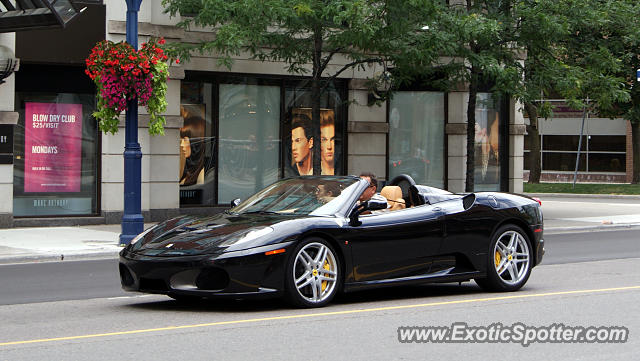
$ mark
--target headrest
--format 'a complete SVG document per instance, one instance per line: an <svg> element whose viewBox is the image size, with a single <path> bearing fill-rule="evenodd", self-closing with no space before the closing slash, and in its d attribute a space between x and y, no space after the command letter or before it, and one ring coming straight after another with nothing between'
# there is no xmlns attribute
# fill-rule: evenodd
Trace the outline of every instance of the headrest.
<svg viewBox="0 0 640 361"><path fill-rule="evenodd" d="M402 199L402 191L400 187L398 186L387 186L383 187L380 193L383 196L387 199L394 200L398 199L398 198Z"/></svg>
<svg viewBox="0 0 640 361"><path fill-rule="evenodd" d="M380 194L384 196L388 200L390 205L389 210L393 211L394 210L405 209L405 202L402 196L402 189L398 186L386 186L381 190Z"/></svg>

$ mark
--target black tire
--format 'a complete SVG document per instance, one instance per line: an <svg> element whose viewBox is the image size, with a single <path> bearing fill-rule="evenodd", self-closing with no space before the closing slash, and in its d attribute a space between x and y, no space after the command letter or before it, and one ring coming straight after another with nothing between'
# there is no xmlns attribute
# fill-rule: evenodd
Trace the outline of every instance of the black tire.
<svg viewBox="0 0 640 361"><path fill-rule="evenodd" d="M509 224L500 227L494 234L490 243L487 254L487 271L486 278L475 279L476 283L485 290L495 292L504 292L515 291L521 288L527 281L530 276L533 263L531 243L526 233L519 227L514 225ZM511 247L504 247L506 242L511 242L512 239L514 243ZM501 243L496 248L499 241ZM526 253L526 257L522 254Z"/></svg>
<svg viewBox="0 0 640 361"><path fill-rule="evenodd" d="M324 239L317 237L310 237L300 242L291 253L285 269L285 294L288 301L294 306L304 308L323 307L331 301L342 286L342 271L340 258L332 245ZM326 255L319 254L326 250ZM297 285L295 279L299 280Z"/></svg>

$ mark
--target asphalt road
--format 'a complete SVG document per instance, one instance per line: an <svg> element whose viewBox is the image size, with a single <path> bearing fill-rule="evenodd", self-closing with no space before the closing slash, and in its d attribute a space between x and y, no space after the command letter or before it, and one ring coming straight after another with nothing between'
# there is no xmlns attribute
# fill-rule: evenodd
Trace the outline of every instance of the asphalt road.
<svg viewBox="0 0 640 361"><path fill-rule="evenodd" d="M567 360L635 360L640 343L640 285L640 249L637 230L545 235L548 250L543 264L535 269L526 287L516 293L484 293L474 283L431 285L374 290L345 295L327 307L319 310L291 309L278 300L262 301L210 301L188 305L180 304L164 296L126 294L119 290L115 260L0 265L0 360L57 360L172 359L213 360L239 359L378 360L448 359L483 360L506 357L522 360L558 359ZM516 323L538 327L561 323L568 326L623 326L629 329L629 341L621 344L538 343L525 347L516 343L401 343L398 339L398 326L449 326L455 322L465 322L473 326L486 326L499 322L506 326Z"/></svg>
<svg viewBox="0 0 640 361"><path fill-rule="evenodd" d="M106 260L72 261L0 265L0 305L110 297L127 296L128 294L121 290L117 270L117 260L113 259ZM546 252L542 264L555 264L625 258L640 258L640 228L628 230L574 233L576 232L545 234Z"/></svg>

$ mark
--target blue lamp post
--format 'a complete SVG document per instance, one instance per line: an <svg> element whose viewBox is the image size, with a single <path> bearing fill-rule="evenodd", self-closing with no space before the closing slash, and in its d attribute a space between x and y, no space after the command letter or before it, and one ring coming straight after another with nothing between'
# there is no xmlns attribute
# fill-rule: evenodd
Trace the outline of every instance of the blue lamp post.
<svg viewBox="0 0 640 361"><path fill-rule="evenodd" d="M124 172L124 212L122 220L122 232L120 235L120 245L128 245L134 237L143 231L143 217L141 213L141 162L142 154L140 145L138 142L138 116L137 99L129 99L127 105L125 131ZM142 0L126 0L127 7L126 28L126 41L137 50L138 46L138 14Z"/></svg>

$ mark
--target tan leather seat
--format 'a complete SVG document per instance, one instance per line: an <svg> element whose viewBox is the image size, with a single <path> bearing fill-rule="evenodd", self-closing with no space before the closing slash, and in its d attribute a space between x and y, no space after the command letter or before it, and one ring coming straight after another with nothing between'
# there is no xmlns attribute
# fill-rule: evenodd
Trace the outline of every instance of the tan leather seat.
<svg viewBox="0 0 640 361"><path fill-rule="evenodd" d="M390 206L388 210L392 211L396 210L405 209L405 202L402 196L402 189L398 186L384 186L381 191L380 194L386 198Z"/></svg>

